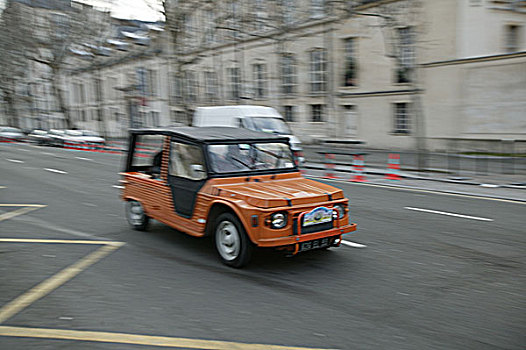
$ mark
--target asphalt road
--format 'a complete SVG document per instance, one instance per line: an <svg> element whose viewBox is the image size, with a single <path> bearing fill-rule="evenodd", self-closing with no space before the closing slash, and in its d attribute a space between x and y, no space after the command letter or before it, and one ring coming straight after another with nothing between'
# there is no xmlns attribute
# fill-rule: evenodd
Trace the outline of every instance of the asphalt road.
<svg viewBox="0 0 526 350"><path fill-rule="evenodd" d="M352 220L359 225L358 231L346 237L348 244L326 251L305 253L289 259L268 250L260 250L246 269L238 270L221 265L210 240L190 237L154 222L147 233L130 230L125 219L123 203L119 200L118 173L124 160L118 155L72 151L21 144L0 144L0 199L0 275L0 349L154 349L161 345L181 349L272 349L272 345L280 345L287 349L312 348L335 349L524 349L526 344L526 321L525 302L526 272L525 203L386 187L370 184L331 183L342 188L350 199ZM123 247L110 242L124 242Z"/></svg>

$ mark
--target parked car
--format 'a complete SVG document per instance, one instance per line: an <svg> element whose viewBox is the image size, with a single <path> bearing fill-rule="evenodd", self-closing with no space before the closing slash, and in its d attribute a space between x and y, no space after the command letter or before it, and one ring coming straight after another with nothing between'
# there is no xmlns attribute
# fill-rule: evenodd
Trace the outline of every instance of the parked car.
<svg viewBox="0 0 526 350"><path fill-rule="evenodd" d="M158 129L130 129L129 150L122 181L123 185L122 198L126 203L126 216L130 225L137 230L146 230L150 217L187 234L199 237L210 235L214 237L216 250L222 263L234 267L241 267L249 262L253 249L257 247L271 247L285 251L292 255L312 249L325 249L340 244L342 235L356 230L356 224L349 222L349 202L341 189L303 177L296 166L288 138L240 128L222 127L181 127Z"/></svg>
<svg viewBox="0 0 526 350"><path fill-rule="evenodd" d="M28 141L34 143L38 145L51 145L53 141L52 137L48 134L48 132L44 130L40 130L36 129L31 132L27 137Z"/></svg>
<svg viewBox="0 0 526 350"><path fill-rule="evenodd" d="M21 129L13 127L3 126L5 127L0 127L0 141L24 141L26 138L25 134L23 133Z"/></svg>
<svg viewBox="0 0 526 350"><path fill-rule="evenodd" d="M101 137L98 133L88 130L80 130L72 129L70 130L65 130L64 141L73 143L74 144L90 144L105 145L105 139Z"/></svg>
<svg viewBox="0 0 526 350"><path fill-rule="evenodd" d="M65 134L65 130L57 129L51 129L48 133L51 139L51 143L50 143L52 146L63 147L64 145Z"/></svg>
<svg viewBox="0 0 526 350"><path fill-rule="evenodd" d="M81 130L82 135L77 138L82 142L97 144L103 145L105 144L105 140L104 138L100 136L100 134L94 131L88 130Z"/></svg>
<svg viewBox="0 0 526 350"><path fill-rule="evenodd" d="M278 113L275 108L253 105L238 105L234 106L220 106L198 107L195 112L192 125L197 127L216 126L223 126L244 128L256 131L265 132L287 137L289 139L294 156L301 165L305 162L304 153L300 141L292 132L289 126L281 114Z"/></svg>

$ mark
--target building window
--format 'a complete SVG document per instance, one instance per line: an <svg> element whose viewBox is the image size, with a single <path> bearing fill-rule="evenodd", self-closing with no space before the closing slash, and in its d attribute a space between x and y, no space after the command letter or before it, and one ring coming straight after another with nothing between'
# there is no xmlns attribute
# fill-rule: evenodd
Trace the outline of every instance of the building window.
<svg viewBox="0 0 526 350"><path fill-rule="evenodd" d="M311 0L310 11L311 18L315 19L319 19L324 17L325 13L325 0Z"/></svg>
<svg viewBox="0 0 526 350"><path fill-rule="evenodd" d="M186 123L186 115L183 111L171 110L170 115L171 119L171 123L173 124L182 125L180 124L185 125Z"/></svg>
<svg viewBox="0 0 526 350"><path fill-rule="evenodd" d="M311 105L311 122L323 122L324 110L324 105L320 104L313 104L315 105Z"/></svg>
<svg viewBox="0 0 526 350"><path fill-rule="evenodd" d="M295 15L296 17L296 0L282 0L283 22L285 25L289 26L293 24L296 20Z"/></svg>
<svg viewBox="0 0 526 350"><path fill-rule="evenodd" d="M149 124L154 127L156 127L160 126L160 114L159 112L151 111L150 114L150 122Z"/></svg>
<svg viewBox="0 0 526 350"><path fill-rule="evenodd" d="M206 20L205 27L205 42L208 43L214 43L216 39L215 36L215 25L214 12L211 10L206 10L205 15L205 22Z"/></svg>
<svg viewBox="0 0 526 350"><path fill-rule="evenodd" d="M413 36L411 28L407 27L398 29L399 45L399 60L397 69L396 74L396 83L409 83L411 80L411 76L414 60L414 43Z"/></svg>
<svg viewBox="0 0 526 350"><path fill-rule="evenodd" d="M197 100L197 93L198 95L197 88L198 88L197 83L196 76L195 72L191 71L186 71L185 74L185 93L186 101L192 103L196 102Z"/></svg>
<svg viewBox="0 0 526 350"><path fill-rule="evenodd" d="M356 86L357 82L357 62L355 44L355 38L344 39L345 58L344 56L345 67L343 83L344 86Z"/></svg>
<svg viewBox="0 0 526 350"><path fill-rule="evenodd" d="M516 25L509 25L507 26L506 27L506 34L505 32L506 38L505 37L506 42L506 46L505 48L506 52L510 53L519 51L519 34L520 26Z"/></svg>
<svg viewBox="0 0 526 350"><path fill-rule="evenodd" d="M148 86L148 91L150 96L157 96L158 94L158 90L157 85L158 81L157 76L157 71L153 70L149 70L148 73L148 79L149 77Z"/></svg>
<svg viewBox="0 0 526 350"><path fill-rule="evenodd" d="M170 100L171 104L177 104L181 102L182 100L182 81L174 72L171 76L171 77Z"/></svg>
<svg viewBox="0 0 526 350"><path fill-rule="evenodd" d="M266 97L266 86L267 82L266 75L266 65L261 63L256 63L258 64L253 64L253 70L254 92L254 97L260 99Z"/></svg>
<svg viewBox="0 0 526 350"><path fill-rule="evenodd" d="M296 62L293 54L286 54L282 56L282 70L281 74L282 78L282 94L292 94L296 92L297 77Z"/></svg>
<svg viewBox="0 0 526 350"><path fill-rule="evenodd" d="M238 68L227 68L227 75L229 83L229 98L232 99L238 99L240 98L241 90L240 69Z"/></svg>
<svg viewBox="0 0 526 350"><path fill-rule="evenodd" d="M265 6L265 1L263 0L253 0L252 9L253 7L254 21L254 29L257 31L261 31L265 29L265 23L267 19L267 15Z"/></svg>
<svg viewBox="0 0 526 350"><path fill-rule="evenodd" d="M111 77L106 80L106 96L107 96L109 100L116 100L117 98L116 90L115 89L117 86L117 78L113 77Z"/></svg>
<svg viewBox="0 0 526 350"><path fill-rule="evenodd" d="M284 106L283 108L283 112L285 120L288 122L294 122L295 120L295 107L293 106Z"/></svg>
<svg viewBox="0 0 526 350"><path fill-rule="evenodd" d="M216 73L211 71L207 71L204 73L205 87L205 96L206 100L214 100L217 98L218 92L218 82Z"/></svg>
<svg viewBox="0 0 526 350"><path fill-rule="evenodd" d="M394 103L394 128L393 133L398 134L409 134L410 132L409 108L409 103Z"/></svg>
<svg viewBox="0 0 526 350"><path fill-rule="evenodd" d="M327 65L326 58L326 50L322 49L318 49L310 52L310 75L311 83L310 81L311 89L311 93L316 93L325 92L326 90Z"/></svg>

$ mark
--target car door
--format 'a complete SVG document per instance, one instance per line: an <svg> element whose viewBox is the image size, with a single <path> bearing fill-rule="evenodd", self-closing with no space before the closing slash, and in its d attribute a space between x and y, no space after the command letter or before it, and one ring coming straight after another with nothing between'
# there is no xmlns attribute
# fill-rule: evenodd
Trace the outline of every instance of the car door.
<svg viewBox="0 0 526 350"><path fill-rule="evenodd" d="M202 145L186 143L180 141L172 140L170 146L170 159L168 173L168 182L171 189L175 212L182 217L188 218L192 217L197 196L199 191L206 181L207 176L204 159Z"/></svg>

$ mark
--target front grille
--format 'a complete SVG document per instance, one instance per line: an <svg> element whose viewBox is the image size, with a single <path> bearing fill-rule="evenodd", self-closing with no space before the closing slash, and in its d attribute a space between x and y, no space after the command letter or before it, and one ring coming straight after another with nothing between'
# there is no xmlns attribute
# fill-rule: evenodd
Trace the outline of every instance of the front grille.
<svg viewBox="0 0 526 350"><path fill-rule="evenodd" d="M299 234L305 234L323 231L328 230L333 228L333 223L331 220L331 222L320 224L310 226L306 227L301 227L301 233Z"/></svg>

